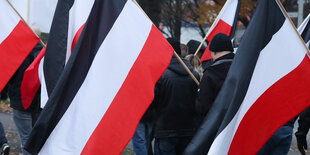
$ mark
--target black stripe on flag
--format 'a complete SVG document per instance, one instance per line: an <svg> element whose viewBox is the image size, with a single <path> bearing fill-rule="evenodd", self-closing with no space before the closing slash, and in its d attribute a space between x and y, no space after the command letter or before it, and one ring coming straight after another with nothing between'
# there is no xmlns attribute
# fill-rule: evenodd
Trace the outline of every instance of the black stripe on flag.
<svg viewBox="0 0 310 155"><path fill-rule="evenodd" d="M78 91L85 79L89 69L98 50L100 46L108 34L121 12L127 1L128 0L96 0L93 7L84 29L81 35L81 39L77 42L76 47L73 52L65 68L65 69L58 82L46 105L37 121L40 126L35 125L33 129L25 147L28 152L32 153L37 154L41 149L47 139L70 105L74 97Z"/></svg>
<svg viewBox="0 0 310 155"><path fill-rule="evenodd" d="M257 61L261 50L268 44L274 34L279 31L285 20L285 18L277 3L273 0L261 0L251 21L244 35L228 74L225 82L213 105L198 131L191 142L186 149L184 153L185 155L200 154L207 154L216 136L226 127L236 114L246 94Z"/></svg>
<svg viewBox="0 0 310 155"><path fill-rule="evenodd" d="M44 74L47 91L48 96L50 96L52 91L54 88L60 76L63 71L65 65L66 57L67 44L68 32L69 16L69 12L72 6L73 6L74 0L61 0L63 1L58 1L55 12L50 32L48 39L48 42L45 55L43 67Z"/></svg>
<svg viewBox="0 0 310 155"><path fill-rule="evenodd" d="M237 8L235 14L235 18L232 26L232 30L230 36L231 39L234 37L237 26L238 19L239 17L239 13L241 4L241 0L238 0Z"/></svg>

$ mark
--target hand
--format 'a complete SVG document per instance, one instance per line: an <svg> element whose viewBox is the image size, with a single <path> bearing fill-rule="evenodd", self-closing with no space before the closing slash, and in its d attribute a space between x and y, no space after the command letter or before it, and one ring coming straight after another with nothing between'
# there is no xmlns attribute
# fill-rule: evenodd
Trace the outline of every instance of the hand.
<svg viewBox="0 0 310 155"><path fill-rule="evenodd" d="M297 140L297 145L299 150L302 155L305 155L305 151L307 148L307 143L306 136L296 136Z"/></svg>

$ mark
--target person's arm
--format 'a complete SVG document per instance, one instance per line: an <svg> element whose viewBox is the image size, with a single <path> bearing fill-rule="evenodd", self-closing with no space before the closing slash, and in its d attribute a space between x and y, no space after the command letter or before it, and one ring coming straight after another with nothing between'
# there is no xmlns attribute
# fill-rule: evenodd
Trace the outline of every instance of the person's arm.
<svg viewBox="0 0 310 155"><path fill-rule="evenodd" d="M210 109L214 101L215 97L214 92L215 94L214 89L212 85L212 81L209 76L204 76L200 84L198 94L196 101L196 110L199 115L203 117L206 116L206 115Z"/></svg>
<svg viewBox="0 0 310 155"><path fill-rule="evenodd" d="M298 122L299 126L297 132L295 134L297 140L297 144L298 148L301 153L301 154L305 155L305 151L307 148L307 139L306 141L307 134L309 130L310 124L310 108L309 106L306 110L301 113Z"/></svg>

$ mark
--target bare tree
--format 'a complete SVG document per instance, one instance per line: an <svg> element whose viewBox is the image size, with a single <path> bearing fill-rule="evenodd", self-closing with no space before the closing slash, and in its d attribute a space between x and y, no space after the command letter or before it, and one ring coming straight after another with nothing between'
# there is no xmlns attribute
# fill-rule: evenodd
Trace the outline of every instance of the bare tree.
<svg viewBox="0 0 310 155"><path fill-rule="evenodd" d="M165 26L167 26L167 28L171 36L172 37L177 38L175 39L180 40L181 33L181 29L182 19L184 12L184 1L186 0L165 0L162 4L162 9L161 18Z"/></svg>

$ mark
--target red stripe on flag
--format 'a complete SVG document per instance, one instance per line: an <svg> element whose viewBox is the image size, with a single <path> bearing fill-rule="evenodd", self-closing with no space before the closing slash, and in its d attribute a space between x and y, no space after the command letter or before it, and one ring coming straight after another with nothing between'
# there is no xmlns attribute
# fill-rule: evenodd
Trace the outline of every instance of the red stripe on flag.
<svg viewBox="0 0 310 155"><path fill-rule="evenodd" d="M206 40L210 43L212 39L215 35L219 33L223 33L229 36L231 35L232 26L227 23L224 21L220 19L217 24L208 36ZM201 58L201 62L206 61L212 59L211 54L209 48L209 43L208 46L205 51L202 57Z"/></svg>
<svg viewBox="0 0 310 155"><path fill-rule="evenodd" d="M21 21L19 21L19 22L15 27L8 37L0 44L0 66L1 70L0 75L0 91L3 89L9 80L13 75L22 63L27 56L39 41L39 39L25 23Z"/></svg>
<svg viewBox="0 0 310 155"><path fill-rule="evenodd" d="M134 133L138 123L144 113L154 98L154 88L157 81L167 68L169 64L174 50L170 46L159 30L153 25L151 31L141 52L131 69L125 81L105 114L88 141L81 154L120 154L129 142Z"/></svg>
<svg viewBox="0 0 310 155"><path fill-rule="evenodd" d="M86 24L83 24L76 33L72 42L71 52L72 52L80 36L85 25Z"/></svg>
<svg viewBox="0 0 310 155"><path fill-rule="evenodd" d="M202 56L200 60L202 62L209 60L213 59L212 58L212 57L211 53L209 49L209 45L208 45Z"/></svg>
<svg viewBox="0 0 310 155"><path fill-rule="evenodd" d="M310 105L310 97L309 93L310 87L310 82L309 78L310 72L310 61L307 55L306 55L302 62L298 67L282 78L265 91L251 107L247 112L240 123L232 142L230 148L229 153L230 155L249 154L256 154L273 134L283 125Z"/></svg>
<svg viewBox="0 0 310 155"><path fill-rule="evenodd" d="M43 47L41 51L34 61L31 64L26 70L24 73L23 80L21 86L21 92L22 104L25 110L28 109L31 104L33 99L41 84L40 85L39 75L38 71L41 60L44 57L45 53L45 48Z"/></svg>
<svg viewBox="0 0 310 155"><path fill-rule="evenodd" d="M221 19L220 19L217 24L212 31L208 36L206 40L210 42L215 35L219 33L223 33L229 36L230 36L231 30L232 30L232 26L227 23Z"/></svg>

